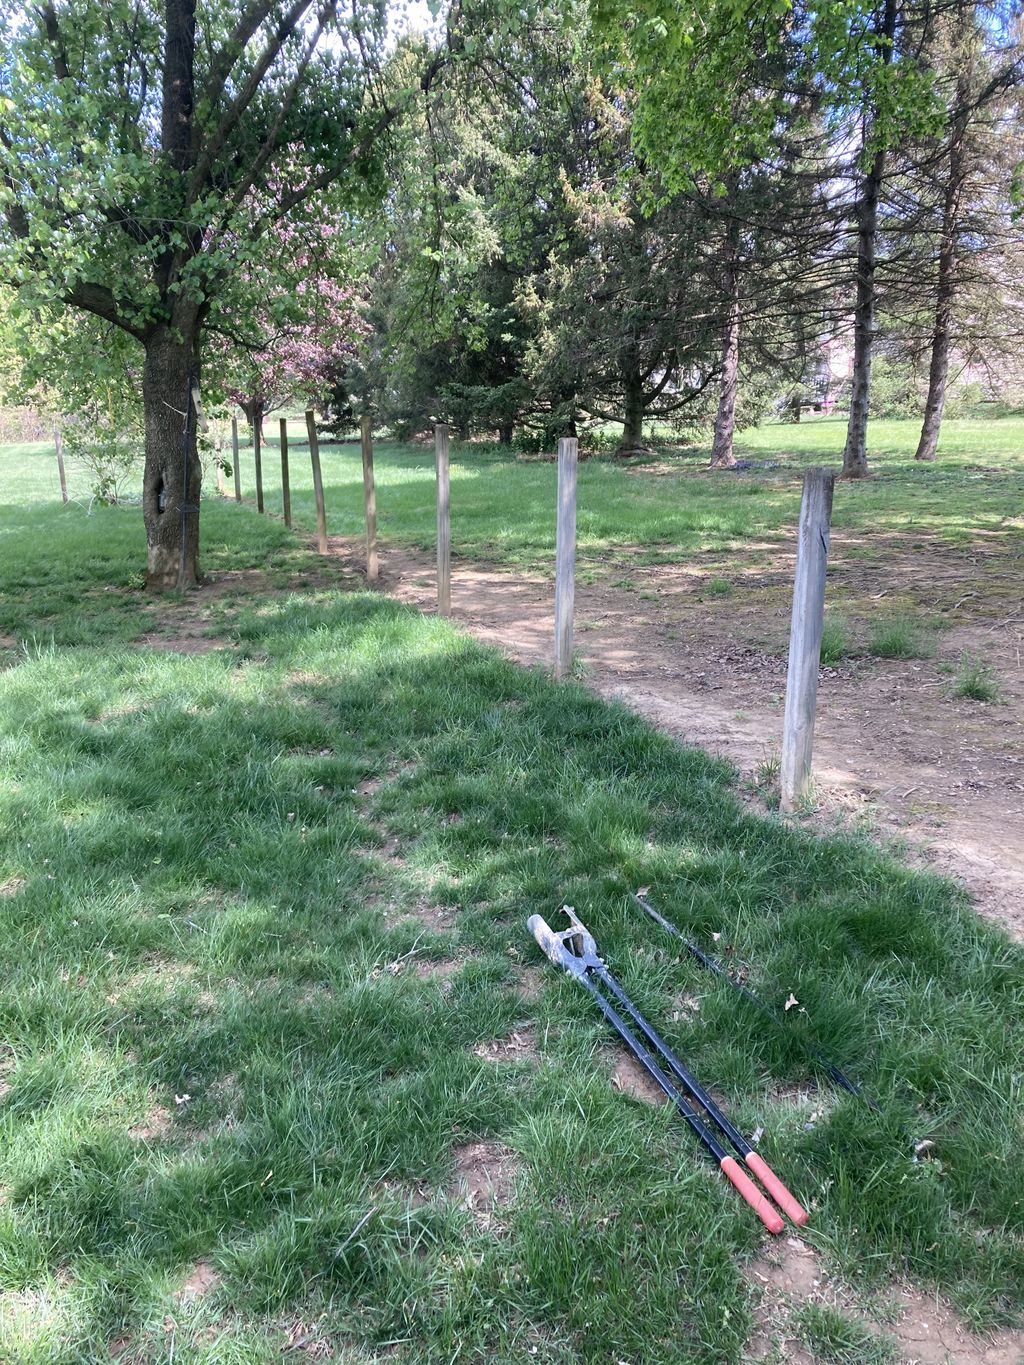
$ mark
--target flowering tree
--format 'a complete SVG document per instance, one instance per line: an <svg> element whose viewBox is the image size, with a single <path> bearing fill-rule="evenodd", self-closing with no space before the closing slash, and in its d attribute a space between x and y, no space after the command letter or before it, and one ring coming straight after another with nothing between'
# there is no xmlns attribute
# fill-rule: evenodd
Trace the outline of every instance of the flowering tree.
<svg viewBox="0 0 1024 1365"><path fill-rule="evenodd" d="M267 255L257 271L253 266L239 274L235 289L247 295L244 308L232 302L230 317L244 319L244 327L212 317L208 359L225 397L241 408L251 426L261 429L264 416L296 397L324 409L340 375L354 356L359 338L365 331L347 241L334 223L279 224L267 243Z"/></svg>

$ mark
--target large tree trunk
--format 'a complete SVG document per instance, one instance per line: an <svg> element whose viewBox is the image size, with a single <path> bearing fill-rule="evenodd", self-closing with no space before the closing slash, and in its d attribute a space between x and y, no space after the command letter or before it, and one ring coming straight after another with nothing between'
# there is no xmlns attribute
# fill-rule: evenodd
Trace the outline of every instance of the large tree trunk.
<svg viewBox="0 0 1024 1365"><path fill-rule="evenodd" d="M856 296L854 319L854 352L849 421L843 460L842 476L846 478L863 478L869 475L866 444L875 325L876 249L878 208L886 161L885 146L877 150L863 182L856 209L857 241ZM886 0L882 21L876 33L876 51L884 63L891 62L897 19L897 0ZM865 131L871 130L873 119L869 112L865 111Z"/></svg>
<svg viewBox="0 0 1024 1365"><path fill-rule="evenodd" d="M514 425L510 422L501 425L498 430L498 440L500 444L508 446L512 444L514 437Z"/></svg>
<svg viewBox="0 0 1024 1365"><path fill-rule="evenodd" d="M964 148L967 118L966 107L970 93L962 76L957 85L957 100L962 109L954 119L950 130L949 167L943 206L943 216L937 268L936 307L931 349L928 390L921 434L915 456L915 460L930 461L935 459L946 397L957 267L956 250L959 230L960 206L965 177Z"/></svg>
<svg viewBox="0 0 1024 1365"><path fill-rule="evenodd" d="M199 510L202 470L197 451L195 418L190 391L192 381L198 382L197 330L193 326L184 335L180 329L161 325L146 342L143 382L145 429L145 466L143 492L143 510L147 540L147 588L158 591L195 586L198 580Z"/></svg>
<svg viewBox="0 0 1024 1365"><path fill-rule="evenodd" d="M731 226L726 246L724 278L729 305L722 350L722 375L719 401L716 416L710 466L719 468L735 466L733 444L738 383L739 351L741 316L739 288L740 274L738 255L738 229Z"/></svg>

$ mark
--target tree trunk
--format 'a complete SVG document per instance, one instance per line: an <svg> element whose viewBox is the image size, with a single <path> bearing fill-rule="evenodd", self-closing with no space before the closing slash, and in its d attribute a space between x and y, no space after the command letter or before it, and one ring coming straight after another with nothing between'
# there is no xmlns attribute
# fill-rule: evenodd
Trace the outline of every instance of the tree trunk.
<svg viewBox="0 0 1024 1365"><path fill-rule="evenodd" d="M739 350L741 315L739 291L740 275L738 252L737 232L731 224L726 246L724 280L728 293L729 307L724 334L722 354L722 376L719 401L716 416L710 466L717 468L727 468L736 464L733 447L738 380Z"/></svg>
<svg viewBox="0 0 1024 1365"><path fill-rule="evenodd" d="M239 405L252 431L254 441L257 428L262 442L266 409L266 401L261 397L248 398L250 399L239 400Z"/></svg>
<svg viewBox="0 0 1024 1365"><path fill-rule="evenodd" d="M856 209L857 241L856 296L854 319L854 352L849 421L843 457L842 476L850 479L868 477L867 443L866 445L875 323L876 246L879 198L886 164L886 151L883 145L876 151L864 180ZM891 62L898 13L897 0L886 0L882 21L876 33L876 52L885 64ZM869 112L865 111L864 122L866 131L870 130L874 121Z"/></svg>
<svg viewBox="0 0 1024 1365"><path fill-rule="evenodd" d="M191 381L198 381L197 329L160 326L146 342L143 382L145 429L145 466L143 492L143 511L147 540L147 588L158 591L195 586L198 580L199 506L202 471L197 451L195 415L191 403Z"/></svg>
<svg viewBox="0 0 1024 1365"><path fill-rule="evenodd" d="M943 206L943 216L937 270L936 308L932 340L928 389L923 424L915 459L921 461L935 460L946 396L957 266L956 251L959 228L961 197L965 178L964 151L969 93L966 81L961 75L957 88L957 101L962 108L954 119L950 130L949 167Z"/></svg>
<svg viewBox="0 0 1024 1365"><path fill-rule="evenodd" d="M498 439L500 444L508 446L512 444L514 433L513 423L509 422L500 426L498 432Z"/></svg>
<svg viewBox="0 0 1024 1365"><path fill-rule="evenodd" d="M857 208L857 236L858 246L854 324L854 352L847 437L843 454L842 476L848 478L864 478L869 474L866 441L870 399L870 386L875 326L875 251L879 194L885 159L884 151L879 151L874 158L871 169L867 174Z"/></svg>
<svg viewBox="0 0 1024 1365"><path fill-rule="evenodd" d="M643 382L638 368L630 368L624 372L624 402L623 433L617 453L623 456L646 450L643 439L643 423L645 408Z"/></svg>

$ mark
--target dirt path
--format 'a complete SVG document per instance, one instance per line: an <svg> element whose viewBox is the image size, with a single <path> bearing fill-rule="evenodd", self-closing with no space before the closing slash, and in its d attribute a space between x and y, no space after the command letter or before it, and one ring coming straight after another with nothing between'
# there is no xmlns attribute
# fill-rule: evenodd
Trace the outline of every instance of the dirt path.
<svg viewBox="0 0 1024 1365"><path fill-rule="evenodd" d="M835 536L829 594L854 616L868 623L888 597L935 615L944 624L934 658L890 661L860 655L822 672L815 754L817 818L824 822L864 820L878 837L899 837L917 858L965 883L978 909L1024 941L1024 616L1020 615L1019 559L945 548L903 556L891 552L870 564ZM576 646L588 685L603 696L617 698L675 736L731 759L750 782L771 772L781 736L792 556L780 550L766 571L764 560L732 574L734 589L724 596L710 564L629 568L629 579L577 586ZM456 560L453 565L453 617L474 634L525 664L549 664L553 637L553 595L549 581ZM382 556L382 587L402 600L428 610L435 604L434 563L429 555L388 546ZM986 660L994 670L1003 698L998 705L953 698L949 667L966 652ZM361 545L334 537L331 550L354 568L360 565Z"/></svg>

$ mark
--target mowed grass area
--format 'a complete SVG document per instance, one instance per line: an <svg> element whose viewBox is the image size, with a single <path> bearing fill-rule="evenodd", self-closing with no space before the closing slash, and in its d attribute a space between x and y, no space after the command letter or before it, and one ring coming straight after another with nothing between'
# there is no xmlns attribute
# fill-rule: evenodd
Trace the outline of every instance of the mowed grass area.
<svg viewBox="0 0 1024 1365"><path fill-rule="evenodd" d="M756 467L735 472L709 472L707 447L666 448L668 456L644 463L602 458L584 460L579 471L578 506L579 562L584 576L601 574L610 563L672 563L682 555L707 554L714 562L768 555L787 539L798 512L802 471L814 463L839 468L846 423L833 418L745 431L737 439L737 455ZM944 424L939 461L925 466L912 460L920 427L913 421L875 421L871 427L872 478L864 483L838 483L834 503L834 529L870 541L898 538L910 549L916 540L954 547L995 546L1024 529L1024 417L983 421L964 419ZM452 454L452 554L552 574L556 470L552 461L514 457L505 449L455 445ZM433 547L435 502L432 447L379 443L375 453L380 535L387 541L424 548ZM336 534L359 535L363 530L362 474L357 442L322 447L329 529ZM292 420L289 441L293 510L301 526L315 529L315 510L303 427ZM280 513L280 469L276 422L267 422L264 480L268 510ZM242 447L243 495L254 497L252 450Z"/></svg>
<svg viewBox="0 0 1024 1365"><path fill-rule="evenodd" d="M763 1124L762 1151L813 1210L808 1240L864 1290L904 1275L944 1290L974 1322L1013 1321L1024 1282L1024 1160L1021 1140L1024 955L976 917L953 885L905 868L863 840L824 838L744 809L727 765L674 743L622 709L513 666L444 623L355 590L266 517L212 500L203 509L207 569L264 568L259 586L164 606L140 592L143 540L138 508L86 512L39 498L42 455L4 451L0 500L0 962L0 1358L5 1362L258 1362L323 1355L354 1362L739 1362L752 1325L742 1266L762 1244L759 1223L699 1155L681 1122L612 1088L610 1042L581 990L542 963L524 921L574 903L628 990L749 1130ZM681 928L750 969L750 984L779 1007L780 1032L672 951L629 903L641 883ZM813 1079L796 1037L804 1028L879 1101L879 1112ZM210 650L191 656L139 647L141 633L205 610ZM467 1208L454 1176L478 1143L497 1193ZM915 1162L911 1137L936 1144Z"/></svg>

